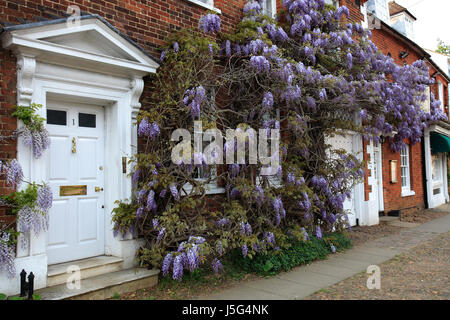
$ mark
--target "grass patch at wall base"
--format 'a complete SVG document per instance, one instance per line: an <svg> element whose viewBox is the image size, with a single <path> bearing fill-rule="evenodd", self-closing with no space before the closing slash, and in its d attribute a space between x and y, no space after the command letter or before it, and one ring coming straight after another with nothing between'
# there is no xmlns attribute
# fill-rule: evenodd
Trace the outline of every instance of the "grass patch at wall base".
<svg viewBox="0 0 450 320"><path fill-rule="evenodd" d="M332 253L331 244L333 244L337 251L341 251L351 247L353 242L343 233L333 233L326 235L321 239L314 237L307 241L290 240L290 247L264 254L257 254L251 259L247 257L243 257L240 250L233 251L228 257L234 264L240 266L244 271L254 273L261 275L273 275L283 271L287 271L297 266L310 263L315 260L320 260L325 259L328 255Z"/></svg>

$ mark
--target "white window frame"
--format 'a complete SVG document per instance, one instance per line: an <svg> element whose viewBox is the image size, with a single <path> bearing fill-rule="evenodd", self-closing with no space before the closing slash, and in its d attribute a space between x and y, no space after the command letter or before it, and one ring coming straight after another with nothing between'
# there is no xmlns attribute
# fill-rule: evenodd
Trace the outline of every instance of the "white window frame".
<svg viewBox="0 0 450 320"><path fill-rule="evenodd" d="M411 179L410 174L411 176L410 159L410 147L411 146L407 145L405 147L401 149L400 154L400 165L401 185L402 189L401 190L401 196L403 197L408 196L415 195L415 192L411 190ZM404 178L405 180L405 185L404 182Z"/></svg>
<svg viewBox="0 0 450 320"><path fill-rule="evenodd" d="M214 6L214 0L184 0L193 3L197 5L205 8L217 12L215 13L221 14L221 10L215 7Z"/></svg>
<svg viewBox="0 0 450 320"><path fill-rule="evenodd" d="M213 165L215 166L210 166L211 168L211 179L205 178L194 178L194 180L200 182L204 183L209 180L211 181L208 184L204 185L205 189L205 193L210 195L213 194L220 194L225 193L225 189L221 187L220 188L218 184L217 173L217 165ZM190 194L193 188L193 186L189 183L184 184L182 190L182 195ZM215 91L214 90L212 94L212 98L215 102ZM204 151L203 147L202 149L202 153ZM184 188L184 193L183 191Z"/></svg>
<svg viewBox="0 0 450 320"><path fill-rule="evenodd" d="M439 79L438 82L438 88L439 100L441 103L440 107L442 111L443 109L444 111L444 91L443 84Z"/></svg>
<svg viewBox="0 0 450 320"><path fill-rule="evenodd" d="M283 184L282 177L281 177L277 174L269 176L265 176L263 177L258 173L257 172L256 181L256 185L262 185L264 177L265 179L266 177L269 183L269 184L275 188L279 188L283 186ZM276 116L278 121L280 121L280 109L278 108L276 108ZM272 138L267 139L270 141L271 139ZM278 151L281 153L281 150Z"/></svg>
<svg viewBox="0 0 450 320"><path fill-rule="evenodd" d="M273 18L276 16L277 11L276 0L263 0L262 3L263 14L265 14ZM270 9L268 8L269 6L267 5L270 5Z"/></svg>
<svg viewBox="0 0 450 320"><path fill-rule="evenodd" d="M325 0L325 3L329 5L335 6L337 9L339 6L339 0Z"/></svg>

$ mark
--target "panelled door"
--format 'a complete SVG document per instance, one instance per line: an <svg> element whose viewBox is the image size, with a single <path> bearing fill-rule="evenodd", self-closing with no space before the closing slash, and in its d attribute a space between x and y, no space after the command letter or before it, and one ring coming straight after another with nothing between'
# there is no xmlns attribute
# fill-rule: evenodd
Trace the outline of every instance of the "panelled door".
<svg viewBox="0 0 450 320"><path fill-rule="evenodd" d="M353 138L353 134L349 133L343 135L336 134L334 137L327 137L326 143L331 145L335 149L343 149L350 154L354 154ZM346 198L343 204L343 209L347 212L350 225L352 226L356 225L356 219L355 196L355 189L351 189L351 199Z"/></svg>
<svg viewBox="0 0 450 320"><path fill-rule="evenodd" d="M71 103L49 102L47 106L47 129L50 135L51 144L47 156L47 179L53 191L54 199L49 215L49 227L47 245L48 264L52 264L75 260L104 254L104 172L103 168L104 158L104 108L99 106Z"/></svg>

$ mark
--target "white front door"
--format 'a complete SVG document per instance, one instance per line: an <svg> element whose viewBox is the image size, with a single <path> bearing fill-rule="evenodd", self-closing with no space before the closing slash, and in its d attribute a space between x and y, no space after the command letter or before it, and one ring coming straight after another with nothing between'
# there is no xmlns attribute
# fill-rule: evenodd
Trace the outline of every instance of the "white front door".
<svg viewBox="0 0 450 320"><path fill-rule="evenodd" d="M331 148L336 149L344 149L347 153L355 155L354 145L353 142L354 134L350 133L344 134L336 134L333 138L327 137L326 143L332 146ZM346 212L351 226L356 226L356 215L355 200L356 196L355 187L351 191L351 197L349 200L347 197L343 204L343 207Z"/></svg>
<svg viewBox="0 0 450 320"><path fill-rule="evenodd" d="M444 186L444 180L446 172L444 172L443 154L439 153L431 154L432 174L432 194L433 206L437 206L441 204L445 203Z"/></svg>
<svg viewBox="0 0 450 320"><path fill-rule="evenodd" d="M47 245L48 264L53 264L85 258L104 254L104 169L104 107L75 103L47 102L47 126L50 136L51 144L47 156L47 179L53 191L54 197L53 205L49 215L49 227Z"/></svg>
<svg viewBox="0 0 450 320"><path fill-rule="evenodd" d="M374 161L372 174L374 175L374 179L376 180L376 186L377 192L376 192L378 200L378 211L384 211L383 185L382 178L382 153L380 145L377 143L378 144L374 144L374 146L373 151L374 149L373 155Z"/></svg>

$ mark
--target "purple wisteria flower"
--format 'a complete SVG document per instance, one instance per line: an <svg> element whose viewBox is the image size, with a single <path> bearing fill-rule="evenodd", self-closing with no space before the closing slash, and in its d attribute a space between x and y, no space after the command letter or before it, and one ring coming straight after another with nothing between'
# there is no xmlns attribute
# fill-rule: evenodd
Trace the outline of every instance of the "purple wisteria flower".
<svg viewBox="0 0 450 320"><path fill-rule="evenodd" d="M46 213L48 212L52 205L53 198L53 194L52 190L49 185L45 184L44 185L39 187L37 191L37 195L36 204L39 209Z"/></svg>
<svg viewBox="0 0 450 320"><path fill-rule="evenodd" d="M139 220L140 219L143 217L145 210L145 208L141 206L141 207L138 208L136 212L136 216Z"/></svg>
<svg viewBox="0 0 450 320"><path fill-rule="evenodd" d="M223 265L221 263L219 259L215 258L212 263L212 268L214 272L215 273L219 273L217 272L220 272L218 271L223 269Z"/></svg>
<svg viewBox="0 0 450 320"><path fill-rule="evenodd" d="M182 254L176 256L173 262L173 279L178 281L181 282L183 277L183 256Z"/></svg>
<svg viewBox="0 0 450 320"><path fill-rule="evenodd" d="M168 253L165 257L163 261L161 271L162 269L163 276L167 276L169 272L170 267L174 259L172 253Z"/></svg>
<svg viewBox="0 0 450 320"><path fill-rule="evenodd" d="M154 218L155 219L152 219L153 228L156 230L159 225L159 223L158 219Z"/></svg>
<svg viewBox="0 0 450 320"><path fill-rule="evenodd" d="M0 232L0 273L3 271L7 272L8 278L12 278L16 275L15 260L15 245L9 245L10 239L10 234L6 232Z"/></svg>
<svg viewBox="0 0 450 320"><path fill-rule="evenodd" d="M216 222L216 226L217 225L221 227L226 225L231 221L227 218L223 218L219 220Z"/></svg>
<svg viewBox="0 0 450 320"><path fill-rule="evenodd" d="M274 99L272 93L270 92L266 92L264 95L262 103L262 109L266 110L267 109L272 109L274 103Z"/></svg>
<svg viewBox="0 0 450 320"><path fill-rule="evenodd" d="M23 179L23 172L21 167L17 159L14 159L10 161L5 165L4 164L4 169L6 172L6 180L7 184L11 186L13 188L19 187Z"/></svg>
<svg viewBox="0 0 450 320"><path fill-rule="evenodd" d="M175 42L173 46L175 54L176 53L178 53L180 48L178 42Z"/></svg>
<svg viewBox="0 0 450 320"><path fill-rule="evenodd" d="M156 122L150 123L148 122L146 118L145 118L139 123L138 130L138 134L140 137L145 136L147 136L153 139L160 135L160 130L159 126Z"/></svg>
<svg viewBox="0 0 450 320"><path fill-rule="evenodd" d="M263 73L264 72L269 72L270 70L270 64L268 60L263 56L252 56L250 60L250 64L253 68L259 72Z"/></svg>
<svg viewBox="0 0 450 320"><path fill-rule="evenodd" d="M208 44L209 50L211 56L214 56L214 49L212 44Z"/></svg>
<svg viewBox="0 0 450 320"><path fill-rule="evenodd" d="M206 92L202 85L195 88L187 90L184 95L183 103L186 107L188 104L191 112L191 115L193 119L198 118L200 115L201 110L201 106L206 100Z"/></svg>
<svg viewBox="0 0 450 320"><path fill-rule="evenodd" d="M164 227L162 227L159 232L156 240L156 243L159 243L165 236L166 232L166 228Z"/></svg>
<svg viewBox="0 0 450 320"><path fill-rule="evenodd" d="M346 65L348 70L352 69L353 65L353 57L351 53L352 52L348 52L346 56Z"/></svg>
<svg viewBox="0 0 450 320"><path fill-rule="evenodd" d="M169 187L170 191L172 195L176 201L180 201L180 196L178 192L178 190L176 184L171 184Z"/></svg>
<svg viewBox="0 0 450 320"><path fill-rule="evenodd" d="M168 52L167 50L163 50L160 57L161 62L164 61L165 58Z"/></svg>
<svg viewBox="0 0 450 320"><path fill-rule="evenodd" d="M242 253L243 257L246 257L248 253L248 249L246 244L245 243L242 247Z"/></svg>
<svg viewBox="0 0 450 320"><path fill-rule="evenodd" d="M219 16L215 14L208 14L203 16L202 16L199 21L199 28L205 32L205 33L212 34L216 32L220 32L221 28L221 20Z"/></svg>
<svg viewBox="0 0 450 320"><path fill-rule="evenodd" d="M330 246L332 253L335 253L336 251L336 249L334 245L332 244L330 244Z"/></svg>
<svg viewBox="0 0 450 320"><path fill-rule="evenodd" d="M243 9L244 14L256 15L261 13L262 9L260 3L256 1L250 1L246 3Z"/></svg>
<svg viewBox="0 0 450 320"><path fill-rule="evenodd" d="M321 226L317 226L315 235L316 235L317 238L321 239L322 237L322 231L320 227Z"/></svg>

